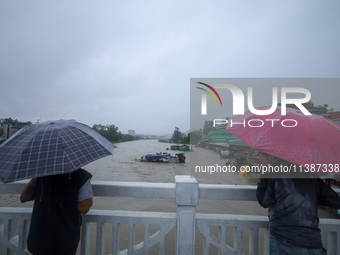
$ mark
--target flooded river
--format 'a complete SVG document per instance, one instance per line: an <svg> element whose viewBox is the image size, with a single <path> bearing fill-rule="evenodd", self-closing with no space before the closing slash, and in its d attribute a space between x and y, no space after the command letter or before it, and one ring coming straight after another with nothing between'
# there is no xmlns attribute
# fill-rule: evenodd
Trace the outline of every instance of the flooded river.
<svg viewBox="0 0 340 255"><path fill-rule="evenodd" d="M158 152L165 152L172 144L160 143L155 140L142 140L117 144L112 156L101 159L86 166L84 168L93 174L93 180L104 181L126 181L141 182L174 183L176 175L191 175L195 177L199 183L216 184L230 184L235 185L254 184L254 179L242 176L237 173L194 173L194 165L224 165L227 159L221 159L219 153L201 148L194 147L192 151L185 152L186 159L186 163L152 163L140 161L141 156ZM175 200L167 199L116 198L95 197L93 208L98 209L130 210L168 212L176 212ZM256 202L234 201L208 200L200 200L196 212L203 213L236 214L263 215L267 215L267 210L263 208ZM176 239L175 228L168 233L166 240L165 254L175 254L175 247ZM198 232L196 238L196 254L202 254L202 235ZM127 238L127 230L122 229L121 236L123 239ZM168 151L173 156L180 151ZM126 243L121 241L121 248L126 248ZM149 253L151 254L158 254L157 248ZM228 239L230 243L234 242L231 234ZM248 254L247 245L244 248L244 254ZM246 233L243 240L247 242L248 236ZM210 254L217 254L215 250L211 250ZM105 247L108 252L111 247Z"/></svg>
<svg viewBox="0 0 340 255"><path fill-rule="evenodd" d="M140 140L130 142L118 143L117 148L113 150L113 155L98 160L82 167L93 175L92 180L99 181L116 181L139 182L170 183L174 183L176 175L191 175L195 177L199 183L216 184L231 184L235 185L254 184L254 179L242 176L237 173L196 173L189 167L193 168L193 164L215 164L224 165L227 159L221 159L217 152L195 147L190 151L185 152L186 159L186 163L153 163L140 161L141 156L158 152L165 152L172 144L160 143L156 140ZM173 201L169 201L162 199L111 198L105 197L95 197L94 202L93 209L108 209L131 210L156 211L161 211L176 212L176 207ZM231 201L207 201L201 200L197 209L200 212L226 213L237 214L243 214L266 215L267 211L259 206L256 202ZM19 195L1 195L0 206L27 207L31 207L33 202L22 204L19 201ZM168 150L172 156L180 152Z"/></svg>
<svg viewBox="0 0 340 255"><path fill-rule="evenodd" d="M140 161L141 156L148 154L159 152L165 152L168 147L169 149L172 144L160 143L155 140L141 140L131 142L119 143L113 153L113 156L109 156L96 161L85 166L84 169L88 170L93 176L92 180L101 181L155 182L156 183L174 183L176 175L191 175L195 177L199 183L216 184L228 184L239 185L252 184L256 183L253 178L242 176L237 173L216 173L212 174L206 173L195 173L193 169L193 164L198 164L203 165L204 163L224 165L227 159L221 159L218 153L213 151L207 150L202 148L194 147L192 151L185 152L186 159L186 163L165 163L143 162ZM96 197L93 208L98 209L142 210L145 211L157 211L176 212L176 207L173 201L169 201L162 199L111 198L100 198ZM197 208L198 212L262 215L267 215L267 210L259 206L257 202L229 201L223 201L201 200ZM169 151L173 156L180 151Z"/></svg>
<svg viewBox="0 0 340 255"><path fill-rule="evenodd" d="M236 173L216 173L212 174L206 173L194 173L194 165L225 165L226 159L221 159L219 153L194 146L191 151L185 151L186 163L182 164L178 163L160 163L140 162L141 156L148 154L154 154L157 152L169 152L173 156L181 151L175 151L167 150L172 144L160 143L156 140L140 140L136 141L117 144L117 148L113 150L113 155L96 161L83 167L94 175L92 180L104 181L131 181L136 182L140 181L145 182L174 182L175 175L193 175L201 183L235 184L239 185L244 184L250 184L248 180L252 178L244 177Z"/></svg>

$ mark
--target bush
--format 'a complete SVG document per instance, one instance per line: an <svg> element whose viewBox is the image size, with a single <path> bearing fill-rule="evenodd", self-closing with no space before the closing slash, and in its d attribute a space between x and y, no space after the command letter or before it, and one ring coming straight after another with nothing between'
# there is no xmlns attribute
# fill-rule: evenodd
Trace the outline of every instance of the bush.
<svg viewBox="0 0 340 255"><path fill-rule="evenodd" d="M158 142L167 143L171 143L171 140L169 139L159 139Z"/></svg>

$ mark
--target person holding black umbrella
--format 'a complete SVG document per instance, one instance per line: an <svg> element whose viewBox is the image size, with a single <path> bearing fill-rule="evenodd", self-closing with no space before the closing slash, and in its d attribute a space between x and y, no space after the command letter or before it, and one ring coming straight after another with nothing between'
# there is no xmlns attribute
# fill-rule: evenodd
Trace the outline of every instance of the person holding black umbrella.
<svg viewBox="0 0 340 255"><path fill-rule="evenodd" d="M80 168L98 159L111 155L113 150L116 146L87 125L71 120L58 120L43 122L25 126L0 145L0 180L5 183L26 179L32 179L24 188L20 198L21 203L35 199L27 244L28 250L35 255L75 255L80 237L81 215L87 213L92 205L93 194L90 180L93 175Z"/></svg>
<svg viewBox="0 0 340 255"><path fill-rule="evenodd" d="M265 208L269 208L268 213L270 234L271 238L270 243L270 255L277 255L288 254L295 255L299 254L314 255L325 255L326 253L322 243L320 231L318 227L319 220L318 215L318 205L331 206L331 207L340 208L340 199L338 194L324 183L321 179L313 178L262 178L258 183L256 196L259 204ZM294 164L287 161L259 151L258 155L262 166L289 166Z"/></svg>
<svg viewBox="0 0 340 255"><path fill-rule="evenodd" d="M83 169L79 169L71 173L34 178L27 184L22 193L20 199L23 203L28 201L35 200L32 215L30 229L27 244L28 250L34 255L75 255L80 238L81 214L86 214L89 210L93 203L92 199L93 195L90 179L92 175Z"/></svg>

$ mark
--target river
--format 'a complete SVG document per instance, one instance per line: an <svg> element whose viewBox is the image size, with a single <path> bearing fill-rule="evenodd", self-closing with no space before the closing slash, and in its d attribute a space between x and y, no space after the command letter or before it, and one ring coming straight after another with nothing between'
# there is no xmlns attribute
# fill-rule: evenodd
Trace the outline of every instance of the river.
<svg viewBox="0 0 340 255"><path fill-rule="evenodd" d="M195 173L193 169L195 165L224 165L227 159L221 159L219 153L202 148L193 147L191 151L185 152L186 159L186 163L152 163L140 161L141 156L158 152L165 152L170 148L171 144L161 143L155 140L141 140L131 142L119 143L111 156L103 158L85 166L84 169L92 173L93 177L92 179L98 181L122 181L168 183L174 183L176 175L190 175L195 177L199 183L216 184L230 184L235 185L254 184L254 178L242 176L237 173ZM94 202L93 209L122 210L172 212L176 212L176 208L175 201L170 199L112 198L102 197L95 197ZM267 209L262 208L257 202L237 201L205 200L200 200L196 212L203 213L236 214L261 215L267 215ZM175 228L167 234L165 250L165 254L175 254ZM196 254L202 254L202 236L197 232L196 241ZM121 238L125 240L128 236L127 229L121 229ZM121 249L127 248L126 242L121 242ZM150 254L158 254L157 249L150 251ZM169 151L173 156L180 151ZM233 240L231 234L228 239L231 244ZM247 254L247 249L246 245L243 253ZM212 248L211 254L217 254ZM244 240L249 239L245 233ZM110 252L110 246L105 249ZM106 229L107 233L111 233L109 229ZM106 240L110 243L110 237Z"/></svg>
<svg viewBox="0 0 340 255"><path fill-rule="evenodd" d="M190 151L185 151L186 163L182 164L176 163L158 163L140 162L141 156L148 154L154 154L157 152L170 152L173 157L178 151L166 150L173 144L160 143L156 140L140 140L130 142L118 143L117 148L113 150L113 155L98 160L83 167L85 169L92 173L93 177L92 180L101 181L123 181L162 182L174 182L175 175L191 175L198 179L199 182L213 184L234 184L238 185L245 184L250 184L249 180L250 178L242 176L236 173L228 172L218 174L218 173L211 174L207 173L194 173L194 165L225 165L226 159L221 159L218 153L203 148L195 147Z"/></svg>
<svg viewBox="0 0 340 255"><path fill-rule="evenodd" d="M191 175L195 177L199 183L216 184L231 184L235 185L254 184L254 180L248 177L242 176L237 173L196 173L192 170L190 173L190 165L197 164L201 165L206 164L215 164L224 165L227 159L220 159L219 153L202 148L194 147L192 151L185 152L186 159L186 163L153 163L140 161L141 156L158 152L166 152L171 145L166 143L160 143L156 140L139 140L137 141L117 143L112 156L108 156L93 162L83 167L93 175L92 180L99 181L118 181L137 182L174 183L176 175ZM174 202L161 199L154 199L145 201L145 199L125 198L94 197L94 202L93 209L111 209L128 210L161 211L176 212L176 207ZM264 215L267 215L267 210L262 208L255 202L231 201L221 201L201 200L197 208L198 212ZM0 195L0 206L23 207L31 207L33 202L22 204L19 201L19 195ZM169 151L173 156L180 151Z"/></svg>

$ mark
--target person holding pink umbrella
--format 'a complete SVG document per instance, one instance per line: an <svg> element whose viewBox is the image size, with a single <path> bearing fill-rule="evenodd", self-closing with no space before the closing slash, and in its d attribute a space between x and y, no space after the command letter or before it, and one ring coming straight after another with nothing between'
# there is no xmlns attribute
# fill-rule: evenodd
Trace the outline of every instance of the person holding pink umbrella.
<svg viewBox="0 0 340 255"><path fill-rule="evenodd" d="M329 206L337 208L340 208L340 199L338 195L320 179L316 178L275 178L264 178L259 181L256 194L259 204L265 208L269 208L268 212L270 233L271 237L270 244L270 255L290 254L295 255L301 254L312 255L326 254L325 248L323 248L320 231L318 227L319 220L317 212L319 205ZM265 153L259 152L259 160L263 166L288 166L292 163Z"/></svg>
<svg viewBox="0 0 340 255"><path fill-rule="evenodd" d="M308 115L297 109L287 108L286 114L282 114L281 107L277 107L275 111L270 114L256 115L249 111L244 114L228 120L228 126L226 130L241 139L251 147L259 151L258 155L261 165L263 175L258 184L256 197L261 206L268 208L269 226L271 238L270 243L270 255L287 254L297 255L326 254L322 243L320 231L318 226L319 220L317 212L318 205L340 208L340 196L324 183L318 176L331 173L334 177L339 174L340 156L340 125L319 115L314 114ZM268 106L257 108L257 112L268 110Z"/></svg>

